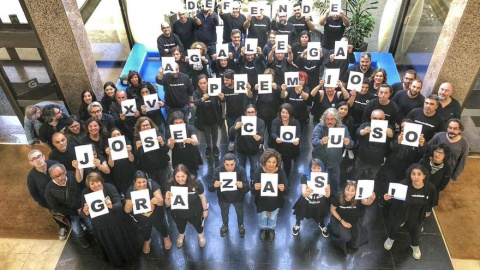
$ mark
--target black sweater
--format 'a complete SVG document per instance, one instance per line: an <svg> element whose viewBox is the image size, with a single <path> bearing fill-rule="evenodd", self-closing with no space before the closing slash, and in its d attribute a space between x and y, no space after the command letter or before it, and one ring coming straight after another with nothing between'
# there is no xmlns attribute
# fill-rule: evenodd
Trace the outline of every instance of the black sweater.
<svg viewBox="0 0 480 270"><path fill-rule="evenodd" d="M243 187L234 191L227 191L221 192L221 187L215 188L214 185L215 181L220 181L220 172L227 172L224 166L222 165L216 168L214 172L213 177L209 183L208 190L211 192L217 191L217 196L219 201L226 203L234 203L243 202L246 194L250 189L249 184L247 180L246 173L245 169L237 164L233 172L235 172L237 176L237 182L243 182Z"/></svg>

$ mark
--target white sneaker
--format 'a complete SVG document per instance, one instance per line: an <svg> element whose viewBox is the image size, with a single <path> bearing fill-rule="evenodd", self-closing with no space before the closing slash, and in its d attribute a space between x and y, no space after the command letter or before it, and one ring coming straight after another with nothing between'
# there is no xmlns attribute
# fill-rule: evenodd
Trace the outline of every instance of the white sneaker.
<svg viewBox="0 0 480 270"><path fill-rule="evenodd" d="M387 237L386 241L384 243L384 247L386 250L390 250L392 247L395 240L393 240Z"/></svg>
<svg viewBox="0 0 480 270"><path fill-rule="evenodd" d="M58 234L59 241L60 240L65 240L68 234L68 230L65 228L61 228Z"/></svg>
<svg viewBox="0 0 480 270"><path fill-rule="evenodd" d="M413 253L412 254L415 259L418 260L421 258L421 252L419 246L411 246L411 247L413 251Z"/></svg>
<svg viewBox="0 0 480 270"><path fill-rule="evenodd" d="M228 146L228 150L229 152L233 152L235 149L235 143L234 142L230 142Z"/></svg>
<svg viewBox="0 0 480 270"><path fill-rule="evenodd" d="M354 154L352 150L348 150L347 153L348 151L348 156L350 160L353 160L354 158Z"/></svg>
<svg viewBox="0 0 480 270"><path fill-rule="evenodd" d="M300 229L300 225L295 224L292 230L292 234L295 236L299 234Z"/></svg>

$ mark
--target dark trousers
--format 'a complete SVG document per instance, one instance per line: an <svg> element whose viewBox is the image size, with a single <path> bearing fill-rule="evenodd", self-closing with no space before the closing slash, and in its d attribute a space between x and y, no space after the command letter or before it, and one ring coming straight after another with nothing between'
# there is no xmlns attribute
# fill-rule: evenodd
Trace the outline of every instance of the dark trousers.
<svg viewBox="0 0 480 270"><path fill-rule="evenodd" d="M49 209L52 215L52 217L59 227L60 228L64 228L68 230L68 228L70 221L66 216L54 211L53 209Z"/></svg>
<svg viewBox="0 0 480 270"><path fill-rule="evenodd" d="M229 209L231 204L234 206L237 216L237 221L239 226L243 224L244 220L244 202L232 203L229 203L218 201L221 210L222 220L224 225L228 226L229 216Z"/></svg>
<svg viewBox="0 0 480 270"><path fill-rule="evenodd" d="M373 180L376 178L377 174L381 167L381 164L375 165L368 164L357 158L355 165L355 169L353 178L355 179L353 180L359 180L364 179Z"/></svg>
<svg viewBox="0 0 480 270"><path fill-rule="evenodd" d="M287 177L289 177L291 171L292 163L296 161L296 157L290 156L282 156L283 166L285 172Z"/></svg>
<svg viewBox="0 0 480 270"><path fill-rule="evenodd" d="M352 230L345 227L335 218L331 218L331 220L329 226L331 233L330 237L334 244L339 247L339 248L345 252L346 252L347 243L351 241L352 239Z"/></svg>
<svg viewBox="0 0 480 270"><path fill-rule="evenodd" d="M400 227L401 224L405 222L405 225L404 225L409 233L410 237L411 245L414 246L419 246L419 242L421 230L422 226L423 228L423 223L419 223L415 221L411 221L399 218L395 218L393 216L390 222L389 231L388 237L393 240L394 240L397 232Z"/></svg>
<svg viewBox="0 0 480 270"><path fill-rule="evenodd" d="M202 220L202 214L195 215L190 217L183 217L175 216L171 215L176 224L179 234L184 234L186 229L187 223L187 222L193 225L197 232L198 234L203 233Z"/></svg>

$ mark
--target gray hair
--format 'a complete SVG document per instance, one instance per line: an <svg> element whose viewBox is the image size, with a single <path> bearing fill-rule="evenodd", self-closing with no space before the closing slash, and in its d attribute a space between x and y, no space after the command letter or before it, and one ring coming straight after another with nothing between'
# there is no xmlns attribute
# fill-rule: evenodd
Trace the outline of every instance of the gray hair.
<svg viewBox="0 0 480 270"><path fill-rule="evenodd" d="M100 102L96 101L92 102L92 103L88 105L87 109L89 113L90 113L90 112L93 108L94 107L100 107L100 108L103 112L103 108Z"/></svg>
<svg viewBox="0 0 480 270"><path fill-rule="evenodd" d="M66 172L66 169L64 165L60 163L55 163L57 164L52 165L48 170L49 175L51 175L51 171L57 168L60 168L64 171L62 172Z"/></svg>
<svg viewBox="0 0 480 270"><path fill-rule="evenodd" d="M27 155L28 160L31 161L31 157L33 154L39 152L37 153L44 154L38 149L34 149L30 151L29 152Z"/></svg>
<svg viewBox="0 0 480 270"><path fill-rule="evenodd" d="M326 125L325 122L325 118L327 114L331 114L335 117L336 121L335 127L342 127L343 125L341 117L338 112L337 109L333 108L327 108L329 109L325 110L320 119L320 123L324 125Z"/></svg>
<svg viewBox="0 0 480 270"><path fill-rule="evenodd" d="M25 108L25 117L26 115L27 119L32 120L33 116L35 116L35 115L40 108L34 105L30 105Z"/></svg>

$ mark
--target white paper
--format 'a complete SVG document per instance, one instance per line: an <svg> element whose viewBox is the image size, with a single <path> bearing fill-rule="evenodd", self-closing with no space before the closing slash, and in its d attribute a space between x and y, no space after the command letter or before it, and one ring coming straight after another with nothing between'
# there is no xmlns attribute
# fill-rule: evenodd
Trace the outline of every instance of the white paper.
<svg viewBox="0 0 480 270"><path fill-rule="evenodd" d="M245 53L248 54L256 54L257 52L258 43L258 39L256 38L246 38L245 41Z"/></svg>
<svg viewBox="0 0 480 270"><path fill-rule="evenodd" d="M394 199L405 201L408 188L408 186L406 185L401 184L397 183L390 183L389 186L388 190L388 194Z"/></svg>
<svg viewBox="0 0 480 270"><path fill-rule="evenodd" d="M369 197L373 194L375 181L373 180L358 180L357 183L356 197L354 198L357 200L365 199Z"/></svg>
<svg viewBox="0 0 480 270"><path fill-rule="evenodd" d="M202 5L209 9L213 9L215 4L215 0L202 0Z"/></svg>
<svg viewBox="0 0 480 270"><path fill-rule="evenodd" d="M278 174L262 173L261 176L261 192L260 196L265 197L274 197L278 196Z"/></svg>
<svg viewBox="0 0 480 270"><path fill-rule="evenodd" d="M135 115L135 111L137 111L136 102L136 100L134 99L128 99L121 102L122 112L122 114L124 114L127 116L133 116Z"/></svg>
<svg viewBox="0 0 480 270"><path fill-rule="evenodd" d="M287 13L287 19L289 18L288 14L291 14L293 10L293 6L292 3L286 0L279 0L281 1L277 1L272 4L273 6L273 13L278 12L281 13ZM271 14L273 15L275 14Z"/></svg>
<svg viewBox="0 0 480 270"><path fill-rule="evenodd" d="M147 112L160 109L158 102L159 99L156 93L155 94L151 94L144 96L143 95L144 102L146 106L146 110Z"/></svg>
<svg viewBox="0 0 480 270"><path fill-rule="evenodd" d="M322 196L326 195L326 188L328 181L328 173L320 172L311 172L310 181L307 181L307 187L313 190L313 194L317 194Z"/></svg>
<svg viewBox="0 0 480 270"><path fill-rule="evenodd" d="M268 94L272 93L272 75L270 74L259 74L258 77L258 86L259 84L258 90L258 94Z"/></svg>
<svg viewBox="0 0 480 270"><path fill-rule="evenodd" d="M242 124L243 122L243 126L241 128L241 135L244 136L251 136L256 135L257 131L257 116L242 116L241 119Z"/></svg>
<svg viewBox="0 0 480 270"><path fill-rule="evenodd" d="M172 210L181 209L189 209L188 198L188 187L171 186L171 191L172 195L171 200L171 208Z"/></svg>
<svg viewBox="0 0 480 270"><path fill-rule="evenodd" d="M259 16L260 14L260 3L256 2L249 2L248 6L249 12L252 16Z"/></svg>
<svg viewBox="0 0 480 270"><path fill-rule="evenodd" d="M110 149L110 154L113 161L117 160L122 159L128 158L128 153L127 146L125 138L125 136L121 135L123 136L111 137L113 138L108 138L108 141Z"/></svg>
<svg viewBox="0 0 480 270"><path fill-rule="evenodd" d="M346 41L335 41L335 50L334 48L335 59L347 59L348 51L348 42Z"/></svg>
<svg viewBox="0 0 480 270"><path fill-rule="evenodd" d="M185 139L189 138L187 137L186 124L184 123L182 124L178 124L170 125L170 130L171 138L174 138L176 143L182 143Z"/></svg>
<svg viewBox="0 0 480 270"><path fill-rule="evenodd" d="M160 148L159 143L157 138L157 134L155 129L148 129L150 130L140 131L139 133L141 140L144 153L155 150Z"/></svg>
<svg viewBox="0 0 480 270"><path fill-rule="evenodd" d="M197 1L195 0L186 0L185 10L188 12L196 12L197 10ZM226 1L230 1L228 0L223 0Z"/></svg>
<svg viewBox="0 0 480 270"><path fill-rule="evenodd" d="M228 48L228 44L227 43L225 44L217 44L216 47L216 51L217 59L228 59L228 52L229 52Z"/></svg>
<svg viewBox="0 0 480 270"><path fill-rule="evenodd" d="M108 207L105 203L105 198L103 190L98 191L87 194L84 195L85 199L86 202L89 208L89 212L90 216L92 219L99 216L104 215L109 213Z"/></svg>
<svg viewBox="0 0 480 270"><path fill-rule="evenodd" d="M419 145L420 136L422 131L423 126L421 124L411 123L405 122L405 125L403 131L403 139L401 143L402 145L406 145L416 147L420 146Z"/></svg>
<svg viewBox="0 0 480 270"><path fill-rule="evenodd" d="M288 51L288 35L286 35L280 34L276 36L275 43L276 46L275 53L287 53Z"/></svg>
<svg viewBox="0 0 480 270"><path fill-rule="evenodd" d="M232 2L234 1L230 0L223 0L222 3L222 9L223 13L228 13L232 12L233 8L233 4Z"/></svg>
<svg viewBox="0 0 480 270"><path fill-rule="evenodd" d="M201 53L199 49L188 49L187 51L189 60L189 64L191 65L196 64L202 64L201 55Z"/></svg>
<svg viewBox="0 0 480 270"><path fill-rule="evenodd" d="M280 139L283 140L284 143L292 143L297 139L296 136L296 126L282 126L284 125L280 126Z"/></svg>
<svg viewBox="0 0 480 270"><path fill-rule="evenodd" d="M133 191L130 193L132 204L133 202L133 213L136 214L142 214L147 213L152 211L151 202L151 200L148 189L142 189L144 190Z"/></svg>
<svg viewBox="0 0 480 270"><path fill-rule="evenodd" d="M362 72L358 72L350 71L349 76L347 87L347 89L352 90L361 91L362 89L364 75Z"/></svg>
<svg viewBox="0 0 480 270"><path fill-rule="evenodd" d="M335 15L340 13L341 9L341 0L330 0L330 5L329 9L330 11L330 15Z"/></svg>
<svg viewBox="0 0 480 270"><path fill-rule="evenodd" d="M320 60L321 56L321 43L319 42L308 42L307 47L307 60Z"/></svg>
<svg viewBox="0 0 480 270"><path fill-rule="evenodd" d="M328 136L329 140L328 141L327 148L342 148L344 145L343 138L344 140L345 132L345 128L341 127L337 127L339 128L328 128Z"/></svg>
<svg viewBox="0 0 480 270"><path fill-rule="evenodd" d="M306 17L306 18L313 15L313 0L303 0L302 3L302 15Z"/></svg>
<svg viewBox="0 0 480 270"><path fill-rule="evenodd" d="M209 96L218 96L221 92L221 84L222 78L208 78L208 89L207 89Z"/></svg>
<svg viewBox="0 0 480 270"><path fill-rule="evenodd" d="M325 87L336 87L338 86L337 83L339 79L340 73L340 69L325 69L325 75L324 73L325 81Z"/></svg>
<svg viewBox="0 0 480 270"><path fill-rule="evenodd" d="M386 143L387 136L388 122L387 120L371 120L371 131L369 135L369 141L371 142L375 142Z"/></svg>
<svg viewBox="0 0 480 270"><path fill-rule="evenodd" d="M237 173L235 172L220 172L219 175L219 179L222 183L221 182L220 190L221 192L228 191L236 191L237 189Z"/></svg>
<svg viewBox="0 0 480 270"><path fill-rule="evenodd" d="M287 87L295 87L299 85L299 72L285 72L284 75L285 80L284 84L285 83Z"/></svg>
<svg viewBox="0 0 480 270"><path fill-rule="evenodd" d="M174 68L175 62L175 58L173 57L161 57L162 61L162 65L165 74L169 73L173 73L175 72Z"/></svg>
<svg viewBox="0 0 480 270"><path fill-rule="evenodd" d="M234 74L234 93L237 94L245 94L247 93L248 75L246 74Z"/></svg>
<svg viewBox="0 0 480 270"><path fill-rule="evenodd" d="M93 163L94 158L93 153L93 149L91 144L87 144L89 145L84 145L76 146L75 149L76 159L78 162L78 168L81 169L86 168L90 168L94 166L94 161Z"/></svg>

